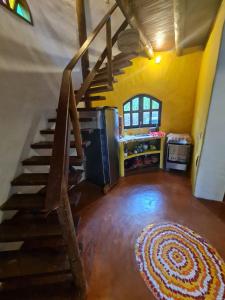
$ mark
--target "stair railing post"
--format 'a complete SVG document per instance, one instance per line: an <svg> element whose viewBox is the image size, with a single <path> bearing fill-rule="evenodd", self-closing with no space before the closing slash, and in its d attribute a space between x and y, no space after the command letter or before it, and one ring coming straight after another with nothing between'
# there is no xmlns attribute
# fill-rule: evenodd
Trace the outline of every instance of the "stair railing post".
<svg viewBox="0 0 225 300"><path fill-rule="evenodd" d="M63 237L66 243L69 260L75 286L78 291L78 298L76 299L82 300L86 300L87 288L82 260L80 255L79 246L76 233L72 214L68 195L67 188L66 179L63 185L62 197L59 206L57 210L58 217L61 225Z"/></svg>
<svg viewBox="0 0 225 300"><path fill-rule="evenodd" d="M85 4L85 0L76 0L76 4L77 20L79 36L80 47L82 46L87 39L87 28L86 23ZM82 71L84 81L89 72L89 60L88 49L84 54L81 59Z"/></svg>
<svg viewBox="0 0 225 300"><path fill-rule="evenodd" d="M112 87L113 83L113 75L112 58L112 37L111 22L111 18L110 16L106 24L106 32L107 50L107 65L108 83L109 87Z"/></svg>
<svg viewBox="0 0 225 300"><path fill-rule="evenodd" d="M82 145L81 129L80 127L79 116L78 114L76 101L73 87L72 83L72 79L71 77L70 86L70 106L69 104L70 112L70 117L73 129L73 133L75 141L76 150L77 152L77 156L82 159L84 158L84 155Z"/></svg>
<svg viewBox="0 0 225 300"><path fill-rule="evenodd" d="M69 169L70 153L70 142L71 138L70 134L71 130L70 120L68 116L67 123L67 128L66 139L67 141L65 155L65 164L64 175L64 179L68 188L69 185Z"/></svg>
<svg viewBox="0 0 225 300"><path fill-rule="evenodd" d="M96 28L85 41L77 53L71 60L64 70L61 86L55 132L52 158L48 180L47 191L45 206L48 212L57 211L62 230L63 236L67 246L70 265L75 285L78 288L79 294L78 300L86 300L87 289L84 270L79 250L77 238L68 193L69 165L70 143L71 132L70 127L70 120L71 120L77 153L78 158L83 159L84 157L79 117L77 109L77 105L84 95L106 57L108 60L108 66L109 84L113 84L112 59L112 46L116 41L120 32L128 26L126 19L116 32L112 39L111 32L111 16L117 7L116 3L104 17L100 22ZM107 46L96 63L92 71L88 74L82 87L79 92L79 95L75 96L73 87L71 74L79 59L83 57L87 52L90 45L106 24Z"/></svg>

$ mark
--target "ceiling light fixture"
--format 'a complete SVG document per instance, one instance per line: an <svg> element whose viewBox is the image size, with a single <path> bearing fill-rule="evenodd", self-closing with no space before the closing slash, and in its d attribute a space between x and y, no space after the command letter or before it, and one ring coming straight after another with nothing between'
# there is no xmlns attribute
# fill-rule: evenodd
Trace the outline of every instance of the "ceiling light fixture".
<svg viewBox="0 0 225 300"><path fill-rule="evenodd" d="M157 57L156 55L155 62L156 64L160 64L161 60L161 56L159 54Z"/></svg>
<svg viewBox="0 0 225 300"><path fill-rule="evenodd" d="M163 32L158 32L156 35L155 42L156 40L156 45L157 49L159 49L163 46L165 38L165 36Z"/></svg>

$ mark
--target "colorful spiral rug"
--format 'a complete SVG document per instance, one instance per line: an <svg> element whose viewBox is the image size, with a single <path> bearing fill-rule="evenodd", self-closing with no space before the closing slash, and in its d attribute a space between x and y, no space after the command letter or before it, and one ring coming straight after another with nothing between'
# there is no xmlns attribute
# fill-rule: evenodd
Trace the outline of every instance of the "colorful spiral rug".
<svg viewBox="0 0 225 300"><path fill-rule="evenodd" d="M145 282L156 298L162 300L166 299L187 300L194 299L225 300L225 264L215 249L211 246L200 236L191 230L181 225L170 223L165 224L149 225L143 230L136 243L136 257L141 274Z"/></svg>

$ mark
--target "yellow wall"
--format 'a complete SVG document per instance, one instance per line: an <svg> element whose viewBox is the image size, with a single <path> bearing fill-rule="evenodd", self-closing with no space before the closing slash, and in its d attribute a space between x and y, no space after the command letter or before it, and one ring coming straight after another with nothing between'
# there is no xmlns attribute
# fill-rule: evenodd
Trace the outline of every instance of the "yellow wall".
<svg viewBox="0 0 225 300"><path fill-rule="evenodd" d="M204 138L205 127L207 119L209 107L215 75L219 52L223 27L225 18L225 1L223 1L215 23L210 37L202 57L202 61L199 78L194 115L193 122L192 133L194 140L194 150L192 170L192 182L194 186L196 178L197 172L197 168L196 163L197 159L200 155Z"/></svg>
<svg viewBox="0 0 225 300"><path fill-rule="evenodd" d="M93 106L102 106L106 105L118 107L121 115L124 102L133 96L143 93L151 95L162 101L162 120L161 129L167 132L173 131L178 132L191 132L193 114L194 102L196 94L196 89L202 54L201 50L194 53L179 57L178 58L174 52L169 52L159 53L162 59L160 64L156 64L154 60L149 60L146 58L135 58L133 61L133 66L125 69L126 74L117 77L118 83L114 84L114 91L103 94L101 94L107 97L107 101L95 102Z"/></svg>

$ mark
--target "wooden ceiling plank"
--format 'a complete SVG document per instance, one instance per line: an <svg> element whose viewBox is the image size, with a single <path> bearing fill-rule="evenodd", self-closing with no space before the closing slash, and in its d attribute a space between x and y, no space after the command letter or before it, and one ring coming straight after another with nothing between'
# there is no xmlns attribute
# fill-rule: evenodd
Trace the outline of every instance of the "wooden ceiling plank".
<svg viewBox="0 0 225 300"><path fill-rule="evenodd" d="M174 10L174 24L175 42L176 52L178 56L182 55L183 53L185 41L185 15L186 7L187 3L186 0L173 0Z"/></svg>

